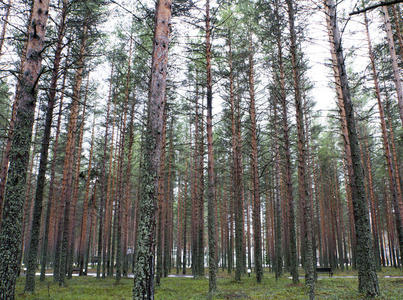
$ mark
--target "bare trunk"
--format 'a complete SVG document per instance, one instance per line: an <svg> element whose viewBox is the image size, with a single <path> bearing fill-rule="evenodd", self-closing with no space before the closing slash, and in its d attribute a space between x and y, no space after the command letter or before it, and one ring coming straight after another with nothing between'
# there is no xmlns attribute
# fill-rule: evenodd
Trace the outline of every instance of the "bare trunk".
<svg viewBox="0 0 403 300"><path fill-rule="evenodd" d="M32 127L34 120L37 84L39 79L42 59L48 14L49 4L48 0L36 1L32 3L31 18L32 24L28 25L28 37L26 57L21 58L23 62L21 79L16 97L18 105L16 113L15 126L10 151L10 159L11 163L8 171L7 186L5 197L4 209L1 222L0 241L0 259L3 263L0 266L0 298L12 300L16 297L14 294L17 274L19 269L18 260L21 244L21 232L22 226L21 222L27 171L32 133Z"/></svg>
<svg viewBox="0 0 403 300"><path fill-rule="evenodd" d="M73 165L74 153L76 138L76 131L79 107L80 95L80 91L82 83L84 67L84 58L86 50L87 30L89 29L85 25L82 39L78 61L78 68L75 75L75 84L73 90L72 104L70 110L70 120L69 120L63 172L62 189L60 201L65 204L63 221L59 221L59 231L63 232L63 234L60 255L60 264L59 285L63 286L66 274L67 260L70 237L70 229L71 201L73 182Z"/></svg>
<svg viewBox="0 0 403 300"><path fill-rule="evenodd" d="M333 0L325 0L324 4L329 25L329 41L336 53L336 61L334 61L339 73L344 105L346 114L347 127L353 165L353 173L351 179L351 187L354 213L357 247L357 262L359 282L359 291L366 294L369 297L373 297L379 294L379 289L378 280L375 267L373 248L373 243L370 231L370 227L367 203L365 199L365 192L363 182L363 169L360 160L360 152L359 148L354 114L345 66L340 34L338 27L336 15L336 7Z"/></svg>
<svg viewBox="0 0 403 300"><path fill-rule="evenodd" d="M154 267L155 245L155 217L157 206L158 184L158 176L160 168L161 143L162 139L161 137L163 121L163 113L165 105L166 95L165 97L168 56L169 34L169 27L171 16L171 8L172 2L168 0L166 1L158 1L156 6L154 39L151 80L148 107L147 130L145 141L145 151L143 165L144 175L142 179L142 186L141 190L143 195L140 205L141 214L138 226L138 233L136 263L134 274L133 300L148 299L154 299Z"/></svg>
<svg viewBox="0 0 403 300"><path fill-rule="evenodd" d="M294 27L295 17L293 1L287 0L289 22L291 37L291 59L293 70L293 74L295 99L298 141L298 190L300 203L303 208L303 217L306 234L305 235L305 260L304 265L306 272L306 285L309 290L309 298L314 300L315 294L314 265L316 268L316 262L313 261L313 241L312 218L312 214L311 205L307 183L306 160L306 147L303 110L301 92L299 61L297 53L297 41L296 32Z"/></svg>
<svg viewBox="0 0 403 300"><path fill-rule="evenodd" d="M262 256L261 226L261 220L260 216L261 212L259 184L258 161L257 131L256 120L255 98L254 77L254 69L252 37L250 35L249 48L249 88L250 104L249 111L250 109L251 132L251 161L253 189L253 225L254 247L254 262L257 282L260 283L263 277Z"/></svg>
<svg viewBox="0 0 403 300"><path fill-rule="evenodd" d="M4 45L6 34L8 22L8 17L9 19L10 12L13 2L13 0L9 0L6 8L6 12L5 15L3 19L3 26L0 37L0 58L2 55L2 50Z"/></svg>
<svg viewBox="0 0 403 300"><path fill-rule="evenodd" d="M400 75L400 69L398 65L398 60L396 54L394 41L392 29L391 25L387 6L382 6L382 10L384 14L384 21L386 29L389 50L391 57L392 68L393 72L396 91L398 100L399 112L401 121L403 127L403 90Z"/></svg>

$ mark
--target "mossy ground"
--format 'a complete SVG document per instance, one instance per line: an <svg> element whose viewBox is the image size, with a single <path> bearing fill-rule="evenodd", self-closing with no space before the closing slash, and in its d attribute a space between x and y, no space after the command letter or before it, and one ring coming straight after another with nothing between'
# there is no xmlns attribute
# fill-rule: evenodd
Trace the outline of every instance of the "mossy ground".
<svg viewBox="0 0 403 300"><path fill-rule="evenodd" d="M131 299L133 283L133 279L122 279L120 283L116 284L113 278L101 280L91 277L75 278L67 281L67 286L62 288L52 282L52 278L47 278L47 282L37 282L35 294L23 294L24 278L19 278L17 286L17 300L23 299L36 300L127 300ZM285 299L289 300L296 299L307 299L303 282L297 285L292 285L291 280L286 276L276 281L271 273L265 272L262 284L257 284L254 277L243 277L241 283L234 282L233 277L228 276L225 272L220 272L217 280L218 290L213 299L217 300L232 299ZM204 278L199 279L185 278L162 278L161 286L156 288L156 300L196 300L207 299L208 279ZM366 299L357 292L357 278L324 278L317 282L316 291L317 299ZM381 296L376 299L396 300L403 299L403 278L382 278L386 276L403 276L403 272L398 269L389 268L379 274L380 280ZM355 275L351 270L343 272L336 272L335 276L346 275Z"/></svg>

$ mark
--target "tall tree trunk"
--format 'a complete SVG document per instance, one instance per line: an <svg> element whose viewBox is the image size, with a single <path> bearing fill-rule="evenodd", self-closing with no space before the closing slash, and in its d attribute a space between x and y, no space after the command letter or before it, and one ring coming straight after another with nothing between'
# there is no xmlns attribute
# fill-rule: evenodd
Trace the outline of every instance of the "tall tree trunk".
<svg viewBox="0 0 403 300"><path fill-rule="evenodd" d="M47 247L48 242L46 232L45 235L44 250L42 259L41 274L41 281L45 281L46 266L48 259L48 253L50 249L54 259L53 271L54 275L54 282L58 282L59 269L60 265L60 246L59 231L58 229L61 223L62 211L64 207L64 203L60 201L56 206L55 186L55 182L57 161L57 157L61 127L63 103L66 84L66 80L68 73L67 65L68 61L67 57L69 56L70 50L69 48L65 61L65 66L61 91L60 93L59 108L56 133L52 151L52 161L48 197L49 204L47 209L46 226L48 231L48 235L51 239L51 247Z"/></svg>
<svg viewBox="0 0 403 300"><path fill-rule="evenodd" d="M209 257L209 291L210 295L216 291L217 287L216 281L217 265L216 252L217 244L215 233L216 229L215 206L216 206L215 199L215 194L216 188L215 184L214 161L213 143L212 104L213 97L212 88L211 59L211 48L210 5L210 1L208 0L206 2L206 53L207 89L207 136L208 158L208 188L207 192L208 210L208 235Z"/></svg>
<svg viewBox="0 0 403 300"><path fill-rule="evenodd" d="M396 179L395 174L393 170L394 166L393 166L391 153L389 145L387 129L386 130L385 114L381 98L381 91L379 87L378 77L376 67L374 54L372 50L372 46L371 39L369 32L369 24L367 15L364 11L364 19L365 29L367 36L369 58L370 58L372 70L372 75L374 82L376 98L377 98L379 114L381 125L383 146L385 153L386 164L388 172L389 178L389 185L390 185L393 202L397 204L397 208L399 205L399 198L397 189L400 183ZM403 253L403 231L400 210L395 210L396 228L399 236L400 252Z"/></svg>
<svg viewBox="0 0 403 300"><path fill-rule="evenodd" d="M187 262L186 264L187 256L186 258L187 251L187 229L188 203L188 182L191 182L189 174L190 174L189 170L188 169L188 162L186 159L185 176L186 180L185 183L183 201L184 201L183 210L184 208L183 217L183 244L182 265L182 274L185 275L186 273Z"/></svg>
<svg viewBox="0 0 403 300"><path fill-rule="evenodd" d="M281 33L277 31L277 41L278 61L280 72L280 100L282 108L282 125L284 149L285 149L284 154L285 163L284 165L285 193L287 201L286 202L289 232L288 242L289 244L290 271L293 278L293 284L299 283L298 270L297 244L296 240L295 223L294 203L291 170L291 159L289 135L288 116L286 98L285 81L281 37ZM278 24L279 22L278 8L276 4L276 15Z"/></svg>
<svg viewBox="0 0 403 300"><path fill-rule="evenodd" d="M86 113L86 108L88 96L89 82L89 74L88 72L87 84L86 84L84 101L83 104L83 109L80 126L79 133L78 148L77 146L75 157L75 172L73 186L73 190L71 206L70 219L69 236L70 236L68 253L67 254L67 267L68 279L72 278L73 261L75 244L75 234L76 212L77 204L79 196L79 185L81 162L82 149L84 132Z"/></svg>
<svg viewBox="0 0 403 300"><path fill-rule="evenodd" d="M235 280L240 282L243 269L243 261L242 257L243 253L243 205L242 200L243 188L241 175L242 163L240 155L240 147L237 130L236 121L237 116L235 104L234 85L232 45L232 39L231 30L228 33L228 58L229 70L230 92L231 118L232 144L233 166L234 198L235 220L235 241L236 263Z"/></svg>
<svg viewBox="0 0 403 300"><path fill-rule="evenodd" d="M154 299L154 267L155 245L155 218L158 190L158 176L160 168L161 141L161 137L163 121L163 113L165 105L166 93L166 80L168 59L169 29L171 14L171 10L172 0L158 1L156 6L154 40L153 50L152 67L148 107L147 132L144 143L144 157L143 166L144 174L142 180L142 186L141 190L143 195L141 200L140 207L141 214L138 226L138 233L136 263L134 271L134 279L133 300L150 299Z"/></svg>
<svg viewBox="0 0 403 300"><path fill-rule="evenodd" d="M259 184L258 161L257 131L256 120L254 75L254 58L252 40L252 35L250 32L249 43L249 88L250 104L249 111L250 109L251 132L251 161L253 189L253 212L252 216L253 222L254 251L254 263L257 282L260 283L263 277L262 258L262 248L261 225L261 220L260 216L261 212L260 197Z"/></svg>
<svg viewBox="0 0 403 300"><path fill-rule="evenodd" d="M40 280L43 281L45 280L46 266L48 261L49 245L49 237L51 243L52 255L54 252L55 232L56 222L58 207L56 204L56 197L54 196L55 180L59 139L61 125L64 96L67 74L68 74L67 69L68 60L67 57L69 57L70 49L68 49L67 55L65 61L64 71L60 96L55 138L52 149L52 162L50 170L50 177L48 197L48 201L45 220L45 224L44 241L42 249L42 253L41 270Z"/></svg>
<svg viewBox="0 0 403 300"><path fill-rule="evenodd" d="M394 18L395 26L395 32L397 36L399 44L400 52L400 57L402 61L403 59L403 44L402 29L401 22L402 24L400 11L399 6L399 4L395 5L392 5L392 10ZM398 9L395 8L397 7Z"/></svg>
<svg viewBox="0 0 403 300"><path fill-rule="evenodd" d="M403 89L400 76L400 71L398 64L398 60L396 55L395 46L392 29L389 15L387 6L382 6L382 10L384 15L384 21L386 29L388 43L391 60L395 86L398 100L399 112L401 121L403 127Z"/></svg>
<svg viewBox="0 0 403 300"><path fill-rule="evenodd" d="M333 0L324 0L326 14L329 24L329 42L336 51L336 65L339 72L344 106L346 114L347 127L353 165L353 173L351 179L351 187L353 204L357 246L356 252L357 254L357 262L359 282L359 292L365 293L369 297L373 297L379 294L379 289L378 280L375 268L373 248L373 243L371 235L367 203L365 199L365 192L363 182L363 169L360 160L360 152L359 148L354 114L345 66L340 34L337 22L336 11L336 7Z"/></svg>
<svg viewBox="0 0 403 300"><path fill-rule="evenodd" d="M171 234L172 230L173 214L173 206L172 208L173 200L173 187L172 180L173 182L172 173L174 157L173 140L173 135L174 119L172 116L170 121L169 138L168 163L168 169L165 178L166 182L165 186L164 199L165 203L164 220L164 237L163 250L164 254L163 265L163 276L167 277L170 271L171 265L171 252L172 238Z"/></svg>
<svg viewBox="0 0 403 300"><path fill-rule="evenodd" d="M313 239L312 218L311 203L307 184L306 159L306 146L303 111L302 103L300 78L301 76L299 58L297 54L297 39L295 27L295 18L294 5L292 0L287 0L288 11L291 40L290 50L291 54L291 60L293 72L296 114L297 124L298 146L298 187L299 199L304 211L303 216L305 231L305 250L304 248L305 259L304 263L305 271L306 285L309 290L309 299L315 299L315 293L314 266L316 267L316 262L313 261Z"/></svg>
<svg viewBox="0 0 403 300"><path fill-rule="evenodd" d="M23 73L23 68L27 58L27 54L29 43L31 39L29 35L32 31L33 20L34 14L32 13L33 3L31 0L31 12L27 24L27 30L25 34L26 39L25 39L21 55L17 84L16 88L15 97L12 107L11 116L9 123L8 129L8 133L5 148L2 154L3 154L1 163L0 176L0 231L1 229L1 225L3 208L5 200L5 190L7 182L7 177L9 168L10 156L11 149L13 141L13 135L14 133L18 107L20 99L19 95L21 91L24 74Z"/></svg>
<svg viewBox="0 0 403 300"><path fill-rule="evenodd" d="M193 182L191 190L192 210L192 218L191 222L192 226L191 230L192 242L192 274L197 277L198 273L198 259L197 261L198 253L198 241L197 237L198 229L198 225L197 221L198 211L197 199L198 195L198 179L199 175L198 168L198 154L199 132L199 117L198 94L197 71L196 74L196 79L195 86L196 84L195 107L195 118L194 122L195 126L194 133L194 139L193 162L193 174L192 178Z"/></svg>
<svg viewBox="0 0 403 300"><path fill-rule="evenodd" d="M103 232L105 217L105 199L107 188L106 163L107 159L108 141L109 130L110 120L110 108L112 100L113 81L114 67L114 57L113 59L111 69L109 88L108 97L107 107L107 111L105 123L105 129L104 142L103 149L104 149L102 158L100 179L101 185L101 193L99 207L98 211L99 215L98 238L97 245L98 243L97 252L98 261L97 266L97 278L100 278L101 274L101 259L103 251L103 243L104 245L103 236Z"/></svg>
<svg viewBox="0 0 403 300"><path fill-rule="evenodd" d="M84 23L83 32L78 60L77 64L78 68L75 75L75 81L73 91L72 104L70 110L70 120L69 120L64 162L63 173L62 190L60 200L65 205L64 212L63 221L60 221L59 232L63 232L60 254L60 264L59 285L63 287L66 273L70 235L71 200L73 184L73 165L74 153L76 138L76 131L80 99L80 92L83 78L84 66L84 61L86 50L86 44L88 28Z"/></svg>
<svg viewBox="0 0 403 300"><path fill-rule="evenodd" d="M398 235L401 257L403 257L403 235L402 218L401 211L399 208L399 204L402 200L399 194L398 189L400 187L400 183L397 179L395 175L399 175L398 170L394 170L394 165L392 161L392 157L390 147L386 125L384 109L381 98L381 94L376 67L375 58L373 53L371 40L369 30L369 24L368 19L366 13L364 13L364 22L366 31L368 46L368 50L371 63L372 72L375 90L378 106L384 151L389 180L390 189L395 212L395 222Z"/></svg>
<svg viewBox="0 0 403 300"><path fill-rule="evenodd" d="M2 214L0 237L0 260L2 263L0 266L0 298L5 299L14 300L15 296L14 294L17 274L19 269L18 262L19 253L21 249L22 210L24 201L24 193L26 186L26 178L34 118L36 98L37 84L39 80L47 21L48 17L49 1L45 0L40 1L36 0L32 5L31 15L30 20L33 22L29 26L26 57L22 59L23 63L22 68L20 86L17 96L19 105L16 114L14 133L10 151L10 165L7 179L4 206Z"/></svg>
<svg viewBox="0 0 403 300"><path fill-rule="evenodd" d="M274 133L275 141L274 139L275 167L275 172L274 177L275 189L273 198L275 203L275 230L274 234L275 238L275 261L273 262L275 271L275 277L277 281L280 278L283 272L283 264L282 241L282 218L280 196L279 190L280 186L279 178L281 168L280 167L280 144L278 131L277 99L274 95L273 104L273 123Z"/></svg>
<svg viewBox="0 0 403 300"><path fill-rule="evenodd" d="M124 199L125 209L123 219L124 224L123 225L123 236L124 240L123 245L123 253L124 257L123 262L123 275L126 276L128 275L128 256L126 255L128 248L128 225L129 219L128 215L129 207L129 202L131 198L130 193L131 190L132 168L133 146L134 142L134 122L135 106L136 102L134 98L131 109L129 129L129 139L127 153L127 158L126 175L125 186Z"/></svg>
<svg viewBox="0 0 403 300"><path fill-rule="evenodd" d="M177 212L177 230L176 251L176 274L179 275L181 264L182 239L182 228L183 220L182 213L183 209L182 196L181 177L179 175L178 187L178 191Z"/></svg>
<svg viewBox="0 0 403 300"><path fill-rule="evenodd" d="M2 55L2 50L4 45L6 34L7 29L8 21L10 14L11 8L13 4L13 0L9 0L7 5L5 14L3 18L3 27L0 36L0 58Z"/></svg>
<svg viewBox="0 0 403 300"><path fill-rule="evenodd" d="M85 194L83 202L82 218L81 227L81 231L79 243L79 249L78 260L80 272L79 274L80 276L84 275L83 271L84 267L85 252L89 245L86 245L87 235L87 224L89 215L88 211L89 205L89 197L91 178L92 164L94 145L95 123L95 114L94 117L92 128L91 142L89 158L88 165L86 183L85 190Z"/></svg>
<svg viewBox="0 0 403 300"><path fill-rule="evenodd" d="M163 120L161 148L160 168L160 172L158 178L158 209L157 218L158 216L157 225L157 243L156 248L157 246L156 283L158 287L160 284L160 280L163 275L163 234L164 236L163 226L165 211L165 206L164 201L165 191L164 187L165 171L166 145L166 139L167 111L167 106L165 106L165 110L163 114Z"/></svg>
<svg viewBox="0 0 403 300"><path fill-rule="evenodd" d="M37 266L37 262L39 239L40 224L42 215L43 194L45 185L45 177L47 169L49 142L50 138L57 84L59 76L59 70L61 59L61 55L63 48L63 42L67 13L67 0L63 1L63 6L59 24L59 28L52 75L50 86L50 90L43 137L42 140L39 169L37 177L37 183L35 195L33 219L31 226L31 238L29 248L25 291L29 292L33 292L35 288L35 274Z"/></svg>

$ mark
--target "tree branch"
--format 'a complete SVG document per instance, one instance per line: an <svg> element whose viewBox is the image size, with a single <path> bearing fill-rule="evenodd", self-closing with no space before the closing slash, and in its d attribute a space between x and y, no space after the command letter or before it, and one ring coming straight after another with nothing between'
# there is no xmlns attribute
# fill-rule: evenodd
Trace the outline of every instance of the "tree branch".
<svg viewBox="0 0 403 300"><path fill-rule="evenodd" d="M401 3L403 3L403 0L395 0L393 1L381 1L380 3L372 5L362 9L355 11L354 11L349 14L350 16L359 14L382 6L387 6L396 4Z"/></svg>

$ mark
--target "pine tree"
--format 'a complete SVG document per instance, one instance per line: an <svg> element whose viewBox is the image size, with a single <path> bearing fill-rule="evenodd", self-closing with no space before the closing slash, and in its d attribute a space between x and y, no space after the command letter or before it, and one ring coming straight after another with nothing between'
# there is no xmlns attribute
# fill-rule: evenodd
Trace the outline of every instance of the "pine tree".
<svg viewBox="0 0 403 300"><path fill-rule="evenodd" d="M147 132L144 144L143 174L141 191L143 195L140 204L140 209L143 213L141 214L138 226L138 233L136 263L134 271L134 278L133 299L137 300L144 299L154 299L154 266L156 201L158 193L158 177L160 166L162 119L165 103L166 76L168 59L169 31L169 27L171 16L171 1L158 1L156 7L154 37L153 57L151 71L152 71L150 85L147 122Z"/></svg>
<svg viewBox="0 0 403 300"><path fill-rule="evenodd" d="M44 46L45 37L49 6L49 1L33 1L30 20L33 21L28 26L28 36L26 56L22 58L21 80L17 89L18 107L16 115L14 132L10 150L10 165L7 178L6 190L4 198L4 206L2 215L0 237L0 261L2 261L0 268L0 298L13 300L15 298L14 291L19 268L19 260L18 259L21 245L22 213L27 170L34 117L37 85L41 71L42 53Z"/></svg>

